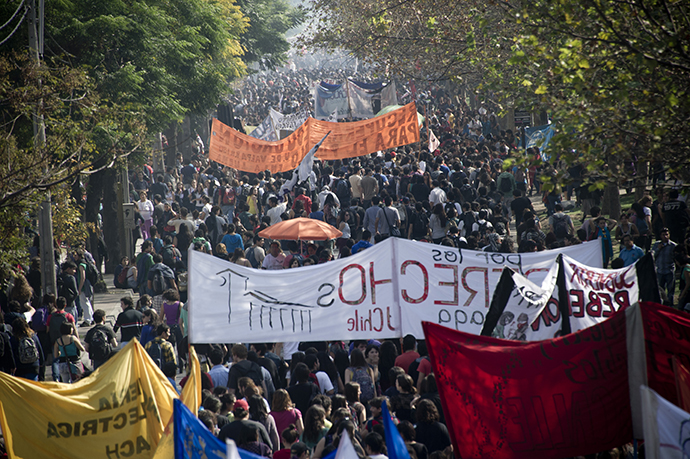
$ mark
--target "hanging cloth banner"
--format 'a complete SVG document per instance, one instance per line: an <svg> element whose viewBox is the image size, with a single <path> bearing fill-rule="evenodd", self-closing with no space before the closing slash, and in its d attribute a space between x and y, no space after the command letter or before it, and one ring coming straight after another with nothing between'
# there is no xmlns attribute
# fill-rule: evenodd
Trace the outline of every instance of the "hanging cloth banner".
<svg viewBox="0 0 690 459"><path fill-rule="evenodd" d="M327 120L335 111L337 119L344 119L349 117L349 112L347 92L347 88L343 85L337 85L322 82L313 89L314 103L314 117L318 120Z"/></svg>
<svg viewBox="0 0 690 459"><path fill-rule="evenodd" d="M613 270L594 268L565 255L561 264L557 259L550 268L549 274L539 287L526 277L506 268L496 289L482 334L502 338L535 341L557 337L564 333L563 310L568 312L567 331L572 332L587 328L610 317L616 312L640 301L659 301L653 257L649 253L631 266ZM563 293L556 281L559 269L563 270L562 277ZM568 305L559 308L560 294Z"/></svg>
<svg viewBox="0 0 690 459"><path fill-rule="evenodd" d="M539 342L527 343L471 335L429 323L424 324L425 337L456 457L469 459L491 458L496 459L544 458L553 459L597 453L630 442L633 436L628 373L625 311L604 322L569 336Z"/></svg>
<svg viewBox="0 0 690 459"><path fill-rule="evenodd" d="M398 239L398 267L395 272L399 273L400 303L402 310L402 335L411 334L421 340L423 334L421 321L428 321L473 334L480 334L504 265L529 275L529 279L540 284L551 268L553 261L560 253L570 255L586 266L602 267L601 250L598 240L558 249L530 253L508 254L463 250L442 246Z"/></svg>
<svg viewBox="0 0 690 459"><path fill-rule="evenodd" d="M0 423L10 457L19 459L64 458L123 457L146 458L151 457L173 412L173 401L178 394L136 339L131 341L112 358L91 375L73 384L66 384L51 382L38 383L17 378L0 372Z"/></svg>
<svg viewBox="0 0 690 459"><path fill-rule="evenodd" d="M269 109L269 115L273 122L276 133L276 139L277 141L281 130L286 131L294 131L306 121L310 117L306 111L301 111L286 115L280 113L273 109Z"/></svg>
<svg viewBox="0 0 690 459"><path fill-rule="evenodd" d="M347 94L352 117L357 118L368 119L373 117L384 107L392 105L397 105L397 94L395 84L393 81L385 85L381 82L370 84L359 82L352 80L348 80L346 84L348 85Z"/></svg>
<svg viewBox="0 0 690 459"><path fill-rule="evenodd" d="M210 343L221 342L231 335L238 342L304 341L397 338L409 333L419 338L423 336L421 321L432 321L478 335L481 331L493 292L504 265L544 276L557 253L568 253L584 263L601 264L600 244L595 241L556 250L524 254L505 254L469 251L395 238L390 238L353 256L316 266L274 271L257 270L240 266L200 252L190 251L190 341L196 343Z"/></svg>
<svg viewBox="0 0 690 459"><path fill-rule="evenodd" d="M273 125L273 120L270 115L265 118L263 122L252 131L249 136L260 140L269 141L277 141L279 138Z"/></svg>
<svg viewBox="0 0 690 459"><path fill-rule="evenodd" d="M269 170L273 173L289 171L295 169L310 149L330 131L331 133L319 150L319 159L330 160L349 158L410 144L419 141L419 131L415 104L411 103L399 109L373 119L347 123L335 123L309 118L291 134L286 138L276 142L262 141L246 135L214 119L209 148L209 159L243 172L256 172Z"/></svg>

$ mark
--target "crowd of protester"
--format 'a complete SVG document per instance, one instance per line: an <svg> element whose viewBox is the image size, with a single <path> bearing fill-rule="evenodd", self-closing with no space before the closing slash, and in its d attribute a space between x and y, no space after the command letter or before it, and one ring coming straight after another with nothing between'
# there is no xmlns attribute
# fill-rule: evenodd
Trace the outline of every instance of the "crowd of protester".
<svg viewBox="0 0 690 459"><path fill-rule="evenodd" d="M512 166L504 170L504 160L519 148L519 135L500 125L495 108L488 101L473 109L442 85L415 88L399 85L400 99L414 97L429 119L420 144L327 163L315 161L314 179L285 188L293 174L243 173L210 161L200 141L195 151L156 173L149 163L131 173L129 184L136 211L135 240L140 240L140 254L123 257L114 274L114 287L134 289L139 295L138 301L125 297L114 327L105 326L105 311L93 310L90 277L93 256L80 248L60 267L58 295L38 295L41 286L32 288L38 266L16 276L2 303L0 370L33 380L45 380L45 366L53 364L53 379L71 383L88 373L75 356L88 351L95 370L123 345L136 337L177 388L176 375L187 367L187 256L189 247L244 266L263 269L292 269L347 257L393 236L457 248L503 253L540 251L600 239L607 267L629 266L650 250L655 256L658 278L668 304L674 304L676 273L681 277L680 308L687 304L690 278L687 256L690 215L677 190L660 187L624 211L619 222L601 217L600 195L583 184L581 168L569 168L570 185L542 191L540 177L557 172L549 165ZM414 459L451 458L450 440L432 368L423 342L407 335L403 340L305 343L200 345L197 349L204 371L203 409L198 416L220 439L233 438L240 448L275 459L324 457L337 447L343 431L347 431L360 455L380 459L386 456L381 407L385 400ZM235 112L249 124L258 124L272 106L285 113L313 108L309 89L320 80L337 82L347 76L344 71L297 71L265 74L249 80L237 91ZM327 242L266 241L259 233L271 225L298 217L322 220L341 230L343 237ZM577 225L564 211L562 199L573 196L586 214ZM545 205L548 219L541 220L530 197L536 194ZM429 127L441 143L433 153L426 149ZM79 321L91 328L82 343L75 330ZM538 160L541 152L535 147L525 151L528 158ZM619 256L614 259L613 241L620 246Z"/></svg>

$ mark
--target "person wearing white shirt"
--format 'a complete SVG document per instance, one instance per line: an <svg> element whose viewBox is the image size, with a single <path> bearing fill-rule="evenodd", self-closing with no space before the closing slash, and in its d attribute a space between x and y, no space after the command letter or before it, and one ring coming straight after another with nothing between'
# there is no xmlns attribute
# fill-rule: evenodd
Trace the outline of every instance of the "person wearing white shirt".
<svg viewBox="0 0 690 459"><path fill-rule="evenodd" d="M316 354L310 354L305 357L304 363L309 367L311 373L315 375L317 379L319 387L321 393L330 396L334 394L334 387L328 375L324 371L319 371L320 363Z"/></svg>
<svg viewBox="0 0 690 459"><path fill-rule="evenodd" d="M147 193L143 191L139 193L140 200L136 202L139 212L143 221L140 226L142 234L144 240L150 238L150 229L153 223L153 218L154 206L152 202L147 199Z"/></svg>
<svg viewBox="0 0 690 459"><path fill-rule="evenodd" d="M432 183L432 189L430 193L428 198L430 205L432 208L437 204L443 204L447 201L447 197L445 191L440 188L438 180L434 180Z"/></svg>
<svg viewBox="0 0 690 459"><path fill-rule="evenodd" d="M277 197L271 196L268 201L270 208L265 214L270 217L270 226L271 226L282 221L281 216L287 209L287 204L284 202L278 203Z"/></svg>

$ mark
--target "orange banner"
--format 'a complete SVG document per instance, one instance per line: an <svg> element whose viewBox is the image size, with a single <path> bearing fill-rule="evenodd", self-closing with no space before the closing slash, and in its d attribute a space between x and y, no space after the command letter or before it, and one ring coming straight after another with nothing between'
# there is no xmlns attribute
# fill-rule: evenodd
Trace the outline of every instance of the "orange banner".
<svg viewBox="0 0 690 459"><path fill-rule="evenodd" d="M331 133L319 149L315 157L324 160L330 160L354 157L409 144L420 141L416 107L413 102L399 109L372 119L348 123L336 123L317 120L311 117L288 137L278 142L264 141L245 135L214 119L209 149L209 159L244 172L255 172L269 170L273 173L289 171L295 169L310 149L330 131Z"/></svg>

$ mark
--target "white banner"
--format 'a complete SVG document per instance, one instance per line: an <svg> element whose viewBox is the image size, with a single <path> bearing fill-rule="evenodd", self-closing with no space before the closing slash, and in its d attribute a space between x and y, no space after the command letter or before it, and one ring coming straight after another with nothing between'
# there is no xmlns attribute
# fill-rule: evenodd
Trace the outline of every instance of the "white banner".
<svg viewBox="0 0 690 459"><path fill-rule="evenodd" d="M344 119L349 117L349 109L346 88L342 85L323 85L317 84L313 91L314 101L314 118L321 120L328 120L335 111L337 114L337 119Z"/></svg>
<svg viewBox="0 0 690 459"><path fill-rule="evenodd" d="M638 284L636 265L614 270L599 268L594 268L564 255L563 262L565 284L570 305L570 324L571 332L575 332L596 324L611 316L620 309L624 309L637 302L640 298L639 283ZM553 297L555 301L548 301L543 312L530 327L529 341L553 338L560 332L562 326L561 321L562 317L558 308L558 289L554 289Z"/></svg>
<svg viewBox="0 0 690 459"><path fill-rule="evenodd" d="M372 94L348 80L346 83L348 86L348 98L349 106L353 118L369 119L373 117L374 115L372 104Z"/></svg>
<svg viewBox="0 0 690 459"><path fill-rule="evenodd" d="M527 275L535 283L540 284L549 271L554 260L559 253L569 254L588 266L602 266L601 250L597 240L555 250L529 253L512 253L508 254L462 250L442 246L398 239L397 261L399 268L395 271L399 274L402 335L411 334L423 340L422 321L428 321L466 332L479 335L495 289L505 265Z"/></svg>
<svg viewBox="0 0 690 459"><path fill-rule="evenodd" d="M190 343L312 341L342 339L381 339L401 336L399 310L395 305L391 259L392 241L386 241L350 257L314 266L272 271L247 268L198 252L190 252L189 296L192 300L189 310Z"/></svg>
<svg viewBox="0 0 690 459"><path fill-rule="evenodd" d="M301 111L286 115L282 114L274 109L270 109L269 115L272 120L278 138L281 130L293 131L300 127L307 119L309 115L306 111Z"/></svg>
<svg viewBox="0 0 690 459"><path fill-rule="evenodd" d="M640 388L642 404L642 415L645 445L645 457L652 459L681 459L690 456L690 414L669 402L647 386L642 385Z"/></svg>
<svg viewBox="0 0 690 459"><path fill-rule="evenodd" d="M547 302L551 300L552 295L556 287L556 283L560 265L554 261L541 285L534 284L526 276L505 267L502 276L510 276L510 280L513 286L510 293L502 292L504 278L502 277L492 299L492 306L494 306L494 300L498 297L507 298L506 305L491 335L497 338L519 340L527 340L528 327L535 322L546 306Z"/></svg>
<svg viewBox="0 0 690 459"><path fill-rule="evenodd" d="M611 316L620 309L624 309L637 302L649 298L642 294L638 274L638 268L654 276L651 258L638 260L636 264L624 268L613 270L596 268L564 254L563 259L564 283L569 303L569 319L571 332L575 332L596 324ZM559 306L559 287L556 282L559 266L555 260L549 273L540 285L533 281L535 276L528 278L518 273L512 273L511 278L514 284L512 293L508 296L502 294L499 288L495 291L491 306L503 311L491 336L515 339L502 333L503 328L519 328L518 339L528 341L535 341L554 338L560 335L562 328L562 318Z"/></svg>
<svg viewBox="0 0 690 459"><path fill-rule="evenodd" d="M267 116L262 123L253 130L248 136L262 140L269 141L278 141L279 138L273 125L273 121L271 116Z"/></svg>
<svg viewBox="0 0 690 459"><path fill-rule="evenodd" d="M396 238L391 238L350 257L315 266L275 271L256 270L239 266L199 252L190 252L189 305L191 343L308 341L394 338L410 333L420 338L424 337L421 322L429 321L479 335L495 287L504 266L509 266L541 283L557 253L568 253L584 264L601 266L600 244L596 241L556 250L524 254L506 254L470 251Z"/></svg>

